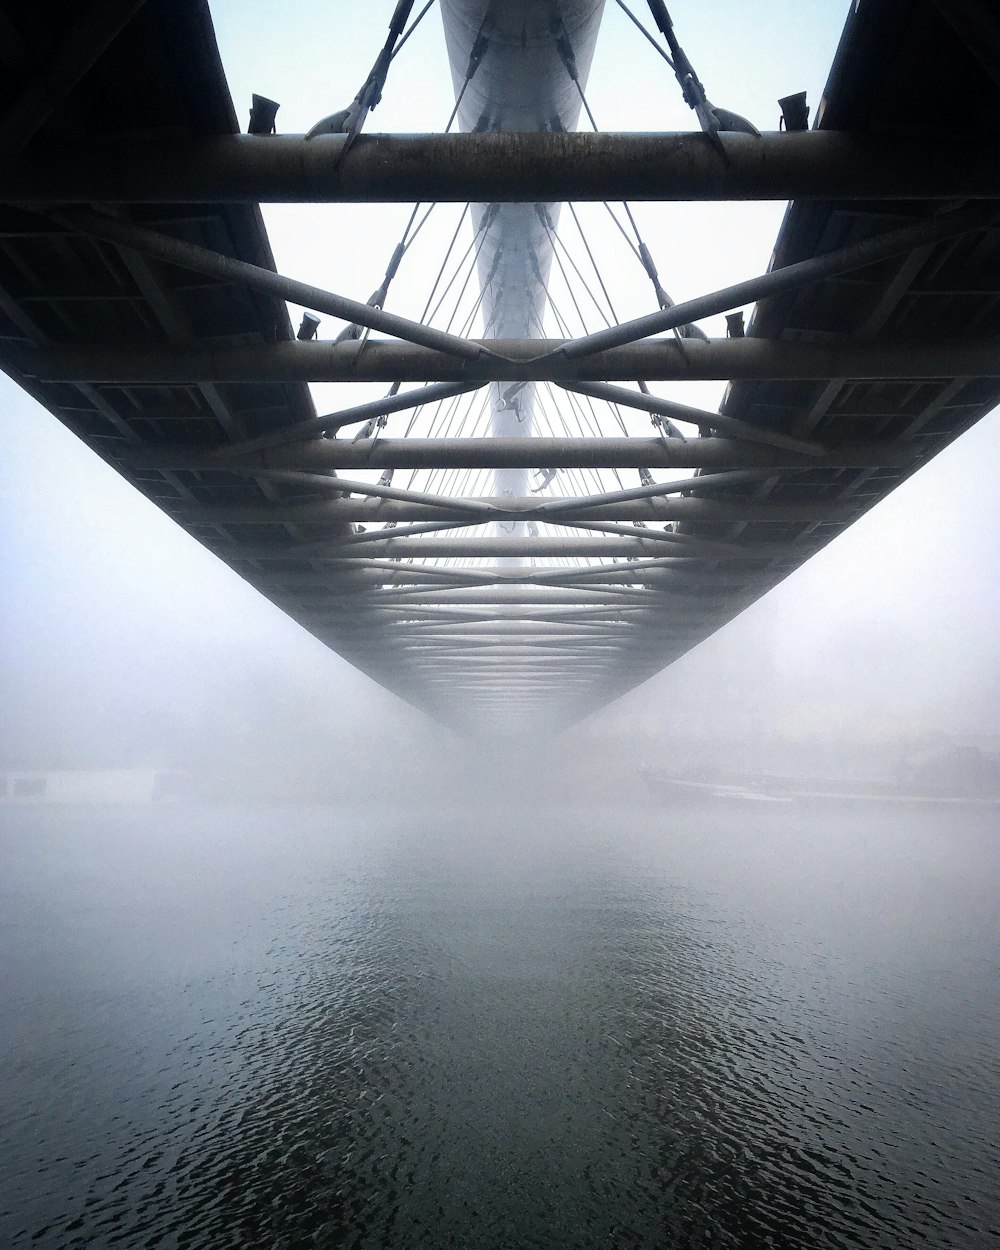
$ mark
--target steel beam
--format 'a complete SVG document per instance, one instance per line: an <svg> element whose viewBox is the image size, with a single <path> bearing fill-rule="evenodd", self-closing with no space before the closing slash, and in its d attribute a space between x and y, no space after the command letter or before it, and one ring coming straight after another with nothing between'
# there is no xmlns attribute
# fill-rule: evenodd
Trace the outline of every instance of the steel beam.
<svg viewBox="0 0 1000 1250"><path fill-rule="evenodd" d="M774 503L766 499L712 499L670 497L634 500L620 504L583 507L551 517L535 511L536 500L506 500L507 508L497 508L478 518L484 522L533 518L568 526L580 523L635 519L652 522L691 521L734 523L749 521L774 522L848 522L857 512L857 501L805 501L793 504ZM189 504L184 507L184 516L191 521L204 520L213 524L240 523L321 523L360 522L368 524L417 521L460 521L471 525L477 516L462 507L466 500L456 499L454 507L445 501L432 505L388 499L348 498L299 503L289 502L266 505ZM718 554L729 554L727 548Z"/></svg>
<svg viewBox="0 0 1000 1250"><path fill-rule="evenodd" d="M421 607L399 606L380 608L365 619L376 625L400 623L417 626L422 634L429 635L458 626L490 625L499 622L508 623L512 617L506 608ZM633 622L639 621L645 608L628 605L609 607L584 607L573 609L538 609L528 608L518 611L516 621L553 625L579 632L583 638L602 631L610 625L616 630L620 627L627 630ZM314 615L330 624L341 623L353 624L359 614L352 603L346 602L332 608L320 610Z"/></svg>
<svg viewBox="0 0 1000 1250"><path fill-rule="evenodd" d="M645 620L641 612L631 617L613 608L605 609L605 616L577 622L576 616L587 609L563 610L561 617L550 611L548 615L530 608L512 618L508 609L503 616L500 608L484 609L481 617L474 616L475 609L455 608L456 618L450 622L443 620L410 620L411 613L401 612L392 618L409 637L432 643L442 636L462 636L463 631L489 631L495 626L508 624L513 618L519 623L550 626L552 636L561 636L561 632L576 640L575 644L588 652L595 647L614 645L641 637L636 628ZM346 618L342 613L327 622L332 625L343 624ZM414 623L421 627L416 630L410 630ZM397 627L390 621L390 631Z"/></svg>
<svg viewBox="0 0 1000 1250"><path fill-rule="evenodd" d="M241 460L233 462L225 460L226 470L257 479L309 486L332 497L360 496L444 509L482 519L544 519L557 523L588 508L629 505L662 497L708 493L765 481L776 476L774 466L714 474L708 474L581 496L560 496L542 499L532 497L498 500L499 492L475 498L407 489L336 476L325 470L321 472L264 468L258 459ZM790 475L797 471L797 466L780 468L777 472Z"/></svg>
<svg viewBox="0 0 1000 1250"><path fill-rule="evenodd" d="M240 285L367 328L379 330L411 343L463 360L474 360L490 352L486 346L385 311L377 304L363 303L287 277L265 268L109 215L80 210L57 215L58 221L104 241L139 252L144 256L210 276L222 282Z"/></svg>
<svg viewBox="0 0 1000 1250"><path fill-rule="evenodd" d="M814 282L835 277L910 253L917 249L989 226L997 216L996 206L991 204L944 213L796 262L770 269L764 274L642 317L615 325L569 342L560 350L569 356L576 357L635 342L671 329L800 288Z"/></svg>
<svg viewBox="0 0 1000 1250"><path fill-rule="evenodd" d="M502 676L507 680L518 678L529 680L550 675L555 676L588 674L590 679L607 674L619 666L616 661L621 657L590 660L580 656L561 657L555 654L509 659L503 653L483 657L472 663L460 664L452 657L445 655L420 661L414 665L414 671L428 677L440 676L446 678L453 676L456 681L477 677Z"/></svg>
<svg viewBox="0 0 1000 1250"><path fill-rule="evenodd" d="M527 468L710 469L722 471L767 468L780 472L794 468L912 468L919 451L918 443L852 442L828 448L822 457L801 456L735 440L710 438L682 440L634 437L535 438L413 438L352 441L333 439L316 440L247 459L241 473L251 468L317 472L348 469L473 468L523 467ZM141 470L224 470L227 466L216 457L177 447L128 447L119 453L129 467Z"/></svg>
<svg viewBox="0 0 1000 1250"><path fill-rule="evenodd" d="M523 593L516 588L500 587L487 587L472 589L423 589L411 591L375 590L366 595L365 601L373 606L383 604L390 606L411 602L416 606L433 606L444 603L473 605L504 604L514 608L525 606L537 607L556 604L577 607L598 604L624 604L640 601L654 608L676 597L706 598L740 593L744 584L718 581L701 586L680 582L652 590L626 589L581 591L558 588L535 588Z"/></svg>
<svg viewBox="0 0 1000 1250"><path fill-rule="evenodd" d="M429 657L413 662L417 671L430 672L437 670L452 671L458 679L477 673L481 674L496 673L499 669L512 676L529 674L533 671L558 672L605 671L608 660L597 658L588 661L580 654L562 659L557 654L511 657L505 654L493 655L481 655L473 654L465 657L443 655L439 657Z"/></svg>
<svg viewBox="0 0 1000 1250"><path fill-rule="evenodd" d="M446 539L430 539L422 537L392 537L393 531L379 531L365 546L357 546L331 539L324 550L333 558L343 559L353 550L388 560L403 560L433 558L506 559L516 557L532 559L572 558L621 559L623 568L628 568L631 560L660 560L664 555L663 544L651 540L572 537L509 538L501 536ZM743 559L804 559L820 544L814 539L801 546L778 546L760 543L761 550L749 542L743 545ZM225 548L225 557L230 560L238 559L239 549ZM254 558L254 549L251 544L247 549L247 558ZM682 548L670 555L680 560Z"/></svg>
<svg viewBox="0 0 1000 1250"><path fill-rule="evenodd" d="M508 647L527 649L550 648L560 651L571 651L582 646L579 634L564 631L560 633L542 629L530 622L523 626L512 620L508 625L501 623L489 630L455 633L422 640L393 633L394 654L405 655L427 652L455 652L465 649L477 654L482 647L497 646L506 655ZM631 644L618 633L612 633L602 640L588 640L586 644L587 653L604 649L617 653ZM370 647L380 655L386 652L383 641L365 638L354 643L356 648Z"/></svg>
<svg viewBox="0 0 1000 1250"><path fill-rule="evenodd" d="M702 133L475 133L359 136L345 153L343 136L233 136L100 146L56 147L7 163L0 172L0 201L16 204L304 202L537 202L627 200L768 200L817 199L962 200L1000 197L1000 158L994 146L964 131L932 137L819 132L720 135L726 158Z"/></svg>
<svg viewBox="0 0 1000 1250"><path fill-rule="evenodd" d="M230 458L313 439L324 434L333 434L348 425L359 424L403 411L419 409L429 404L476 390L478 386L455 383L438 383L401 393L394 393L386 397L327 414L276 430L271 433L235 443L220 449L220 455Z"/></svg>
<svg viewBox="0 0 1000 1250"><path fill-rule="evenodd" d="M652 639L641 633L626 634L612 629L605 635L584 636L568 629L558 632L533 622L520 623L513 615L509 621L479 628L457 626L452 632L427 635L395 627L380 634L369 631L353 632L340 621L316 626L332 637L336 637L342 646L358 654L367 650L401 659L416 655L451 653L477 654L484 646L501 648L552 649L561 653L579 651L588 654L605 651L617 653L656 646L666 633L688 633L704 628L705 620L680 620L675 624L668 618Z"/></svg>
<svg viewBox="0 0 1000 1250"><path fill-rule="evenodd" d="M508 622L500 621L480 628L455 626L451 633L442 632L427 634L394 627L380 635L369 632L354 635L344 630L342 622L334 621L321 626L355 647L372 647L380 654L415 654L463 652L477 653L484 647L505 648L509 646L550 649L561 652L578 651L585 654L608 652L618 653L661 649L662 638L701 634L706 624L705 617L676 619L670 617L658 622L655 633L640 631L627 632L611 629L604 633L582 634L564 627L562 631L544 628L538 623L529 621L521 624L513 618Z"/></svg>
<svg viewBox="0 0 1000 1250"><path fill-rule="evenodd" d="M356 642L371 641L380 646L387 640L393 650L408 644L426 647L475 646L512 637L537 645L598 647L639 645L649 640L644 627L623 626L612 619L592 629L555 620L549 621L532 619L530 608L523 617L506 604L507 616L495 615L484 620L456 621L451 624L441 621L430 628L430 621L406 621L393 615L380 626L357 630L343 614L341 604L324 624L345 638L354 634ZM655 614L656 625L662 627L692 629L700 627L711 613L691 608L690 600L677 600L677 604ZM650 616L646 625L655 618Z"/></svg>
<svg viewBox="0 0 1000 1250"><path fill-rule="evenodd" d="M817 443L795 438L764 427L757 427L741 420L695 408L643 392L604 383L564 383L559 384L564 390L653 414L693 424L704 434L719 434L729 437L747 440L805 455L821 455L824 448Z"/></svg>
<svg viewBox="0 0 1000 1250"><path fill-rule="evenodd" d="M575 634L544 636L531 634L531 623L519 630L513 626L505 633L500 627L476 634L465 632L431 638L403 635L395 631L385 636L357 636L346 633L337 625L315 627L336 641L336 646L345 654L395 658L402 664L416 655L480 654L484 648L495 648L498 654L508 654L510 647L531 653L542 651L563 655L579 652L587 655L604 654L609 656L661 654L666 646L673 646L690 638L697 640L705 637L705 630L717 628L722 622L716 613L709 620L674 623L668 620L660 624L653 638L637 635L626 637L616 632L603 638L582 640Z"/></svg>
<svg viewBox="0 0 1000 1250"><path fill-rule="evenodd" d="M444 585L457 583L541 585L596 581L641 581L657 570L685 565L692 561L671 556L631 563L616 562L570 568L559 565L530 567L524 566L515 570L493 566L451 568L438 565L427 565L363 557L352 559L339 556L322 557L316 554L309 560L321 562L325 570L334 575L344 572L385 573L384 582L395 578ZM279 557L285 552L282 548L241 545L228 550L213 547L214 551L224 559Z"/></svg>
<svg viewBox="0 0 1000 1250"><path fill-rule="evenodd" d="M35 349L6 347L2 358L22 373L44 382L156 384L353 381L380 382L598 381L809 380L905 380L1000 376L1000 353L994 339L936 339L925 341L778 342L750 337L705 341L646 340L572 360L559 351L564 340L469 340L487 354L465 361L414 344L368 339L366 343L290 342L231 347L189 347L95 346Z"/></svg>

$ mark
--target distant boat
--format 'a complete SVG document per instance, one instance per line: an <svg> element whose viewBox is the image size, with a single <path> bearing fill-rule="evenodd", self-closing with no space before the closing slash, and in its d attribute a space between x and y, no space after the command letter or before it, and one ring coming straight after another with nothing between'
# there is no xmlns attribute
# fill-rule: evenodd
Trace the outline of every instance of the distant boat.
<svg viewBox="0 0 1000 1250"><path fill-rule="evenodd" d="M825 778L798 778L759 776L751 778L727 777L684 776L648 765L639 765L639 773L650 792L659 797L691 802L760 803L774 804L839 803L894 806L987 807L1000 806L1000 795L884 782L866 782Z"/></svg>

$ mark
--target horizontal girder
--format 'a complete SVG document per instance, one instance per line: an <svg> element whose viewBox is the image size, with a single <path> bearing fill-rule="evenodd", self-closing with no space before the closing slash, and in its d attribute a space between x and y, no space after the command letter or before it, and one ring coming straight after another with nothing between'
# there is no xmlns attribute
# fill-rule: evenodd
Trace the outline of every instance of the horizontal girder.
<svg viewBox="0 0 1000 1250"><path fill-rule="evenodd" d="M381 531L376 535L363 535L371 540L363 544L339 543L333 539L323 550L331 557L345 559L353 552L379 558L404 560L454 558L468 559L617 558L623 560L660 558L666 553L661 541L633 537L619 538L477 536L462 538L410 537L392 538L392 531ZM746 558L771 558L766 555L755 557L753 546L747 546ZM678 558L684 554L683 548L671 549L668 556ZM807 545L796 549L798 559L810 549ZM254 548L247 547L247 558L254 558ZM239 558L239 552L234 550L228 558ZM774 552L769 543L768 552Z"/></svg>
<svg viewBox="0 0 1000 1250"><path fill-rule="evenodd" d="M778 342L749 338L708 341L651 340L635 343L572 359L559 352L560 340L484 340L485 352L475 360L461 360L423 346L368 339L365 343L291 342L238 347L83 347L16 350L7 353L20 372L45 382L160 384L284 382L574 381L823 380L935 379L945 377L1000 377L1000 354L992 338L901 342Z"/></svg>
<svg viewBox="0 0 1000 1250"><path fill-rule="evenodd" d="M753 134L573 134L603 0L441 0L462 134L325 136L230 136L229 99L191 20L208 7L154 0L133 27L146 41L106 57L101 51L143 0L97 0L67 32L15 20L32 36L0 126L4 272L0 313L3 366L159 505L316 636L412 702L454 722L567 721L622 693L706 638L844 528L996 403L1000 364L996 346L1000 152L993 140L996 103L975 68L990 40L965 33L972 61L928 13L988 9L985 0L858 4L814 132ZM538 340L560 201L793 199L768 272L673 305L649 291L630 319L570 340ZM262 201L472 201L484 336L470 339L276 272L255 206ZM349 438L356 427L388 417L385 432L401 435L413 410L484 388L484 405L516 381L547 384L658 419L661 438L513 438L530 430L492 421L495 438ZM393 382L392 393L317 417L305 382ZM634 387L648 382L732 381L719 415ZM581 491L576 499L527 494L529 469L644 470L642 487L589 473L544 488ZM671 331L753 307L748 338L679 343ZM322 315L328 337L352 324L363 341L293 342L288 305ZM156 85L139 110L128 109L132 65L148 66ZM482 468L504 483L487 498L462 470ZM485 31L490 51L470 78L470 47ZM576 80L559 46L559 20L579 59ZM121 100L121 115L103 120L98 100ZM387 470L444 470L414 482ZM544 560L601 561L560 568ZM408 379L430 387L396 393Z"/></svg>
<svg viewBox="0 0 1000 1250"><path fill-rule="evenodd" d="M703 133L474 133L359 136L344 154L345 139L337 136L225 136L187 140L57 148L48 146L6 161L0 171L0 201L16 204L109 203L406 202L538 202L623 200L964 199L1000 197L1000 157L995 146L964 133L919 137L810 131L798 133L722 134L725 158Z"/></svg>
<svg viewBox="0 0 1000 1250"><path fill-rule="evenodd" d="M476 523L531 519L570 525L580 522L625 520L658 521L698 521L724 523L748 521L780 523L797 522L844 522L853 515L853 508L842 503L804 502L797 504L782 504L769 501L719 500L669 497L634 501L626 504L584 507L553 517L540 513L537 501L530 498L504 501L504 506L493 507L493 499L475 500L489 507L489 512L476 519ZM313 503L286 503L248 507L221 505L188 506L184 511L187 518L210 520L214 523L275 521L299 522L350 521L370 524L415 521L454 521L471 523L469 515L458 508L465 501L456 497L453 505L444 496L438 504L422 504L380 499L334 499Z"/></svg>
<svg viewBox="0 0 1000 1250"><path fill-rule="evenodd" d="M913 464L918 449L911 444L887 442L849 443L827 449L821 456L808 456L735 440L712 438L571 437L561 438L535 436L530 439L504 438L379 438L375 440L316 440L246 458L235 471L245 473L254 466L264 469L297 469L321 473L336 469L523 467L527 468L712 469L773 468L777 471L793 468L906 468ZM123 449L123 459L134 469L226 470L226 460L185 448L153 447Z"/></svg>

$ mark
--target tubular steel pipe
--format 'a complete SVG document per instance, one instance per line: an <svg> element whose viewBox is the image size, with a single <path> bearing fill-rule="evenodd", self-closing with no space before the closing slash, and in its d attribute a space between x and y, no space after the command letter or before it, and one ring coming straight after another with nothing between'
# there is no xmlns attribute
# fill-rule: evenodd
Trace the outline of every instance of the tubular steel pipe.
<svg viewBox="0 0 1000 1250"><path fill-rule="evenodd" d="M261 505L193 504L184 507L185 519L216 524L309 523L359 522L367 524L418 521L459 521L467 525L503 520L537 519L566 526L588 522L639 520L651 522L675 521L808 523L815 522L829 523L853 519L857 505L825 501L780 504L765 499L731 500L668 497L633 500L622 504L585 506L561 513L556 517L534 511L538 501L530 499L504 500L505 507L492 508L485 514L473 513L470 506L484 501L456 500L453 507L445 498L434 504L411 503L395 499L333 499L310 503L282 502Z"/></svg>
<svg viewBox="0 0 1000 1250"><path fill-rule="evenodd" d="M593 646L585 645L570 635L564 639L549 637L542 646L529 635L493 635L488 634L474 634L457 646L447 639L427 645L405 639L403 644L412 655L418 655L427 661L444 659L450 655L460 656L466 665L477 665L485 657L503 662L510 653L505 647L510 647L514 656L546 662L565 654L584 656L589 655L603 660L620 653L609 637Z"/></svg>
<svg viewBox="0 0 1000 1250"><path fill-rule="evenodd" d="M450 648L472 650L478 645L492 642L495 646L505 639L520 639L520 645L559 648L644 647L658 637L662 629L698 630L704 627L706 620L719 616L717 611L659 622L652 639L638 629L625 630L610 627L602 633L596 630L583 631L564 625L520 621L513 613L504 621L452 626L448 629L429 633L408 629L405 623L390 623L380 630L353 631L354 645L371 645L379 647L388 642L428 652L446 650ZM325 623L346 638L352 636L351 627L333 617Z"/></svg>
<svg viewBox="0 0 1000 1250"><path fill-rule="evenodd" d="M500 656L508 654L553 656L576 655L583 649L571 639L566 640L509 636L484 636L433 648L407 646L403 654L408 657L412 655L443 656L465 653L479 654L482 648L492 649L491 653ZM636 658L657 653L657 647L623 647L609 641L594 648L594 653L602 658L615 659L626 656ZM385 654L385 649L376 644L365 649L376 655Z"/></svg>
<svg viewBox="0 0 1000 1250"><path fill-rule="evenodd" d="M704 590L685 581L657 591L634 591L632 595L626 595L623 589L587 592L554 588L537 589L524 593L512 592L508 587L484 587L471 590L456 589L407 592L388 590L376 590L365 596L367 601L377 604L382 603L388 606L412 601L416 605L434 606L439 603L459 603L472 605L506 604L516 609L523 605L544 606L553 604L579 606L626 603L641 599L652 607L663 602L663 596L688 595L698 597ZM730 595L742 588L740 584L723 583L710 588L719 595Z"/></svg>
<svg viewBox="0 0 1000 1250"><path fill-rule="evenodd" d="M276 430L271 433L225 446L219 450L219 455L226 458L239 456L310 440L320 435L335 433L349 424L359 424L380 417L403 411L416 409L439 400L453 397L479 389L477 384L437 383L340 410Z"/></svg>
<svg viewBox="0 0 1000 1250"><path fill-rule="evenodd" d="M798 466L771 467L704 474L669 482L657 483L585 496L519 500L516 507L509 500L498 504L496 495L472 500L463 497L416 491L363 482L336 476L327 471L319 472L266 468L257 463L228 465L231 471L255 478L310 486L339 495L360 495L447 508L480 516L484 519L509 519L500 516L513 510L534 519L554 519L557 523L562 514L576 513L582 508L623 504L665 496L713 491L747 483L765 481L777 474L792 475L800 470Z"/></svg>
<svg viewBox="0 0 1000 1250"><path fill-rule="evenodd" d="M0 201L15 204L305 202L533 202L643 200L935 199L943 201L1000 198L1000 157L995 146L965 132L916 139L897 134L871 135L831 132L721 134L725 158L702 133L475 133L358 136L345 154L343 136L234 136L108 145L53 146L5 163L0 173Z"/></svg>
<svg viewBox="0 0 1000 1250"><path fill-rule="evenodd" d="M375 535L365 534L372 541L359 546L331 539L324 549L331 557L345 559L354 550L389 560L457 558L504 559L515 557L540 558L616 558L623 561L655 559L658 564L664 556L663 544L648 539L628 538L541 537L537 538L475 537L448 539L403 537L392 537L393 531L385 531ZM726 559L803 559L813 551L812 546L797 547L769 544L744 545L742 557L727 556ZM706 557L686 555L682 547L670 552L670 558L688 560ZM237 552L227 548L227 559L237 559ZM247 550L248 558L256 558L252 544Z"/></svg>
<svg viewBox="0 0 1000 1250"><path fill-rule="evenodd" d="M629 344L648 337L821 280L856 270L983 227L997 216L995 205L977 205L973 208L946 213L816 256L775 269L751 279L672 306L656 313L622 323L568 342L560 349L561 353L574 358Z"/></svg>
<svg viewBox="0 0 1000 1250"><path fill-rule="evenodd" d="M429 660L458 654L471 664L477 662L488 648L494 648L492 654L503 660L505 656L504 647L516 648L515 653L527 657L549 658L569 652L576 656L591 653L600 659L619 653L617 642L612 634L599 636L594 643L573 634L526 635L493 633L488 628L471 634L444 637L439 641L424 642L419 636L407 635L402 629L392 631L392 638L401 640L400 645L407 653Z"/></svg>
<svg viewBox="0 0 1000 1250"><path fill-rule="evenodd" d="M704 469L727 470L771 468L777 471L805 468L911 468L920 453L918 444L855 442L829 448L822 457L796 457L791 453L733 440L709 438L691 440L627 437L534 438L528 439L476 438L419 438L348 441L328 439L276 450L246 462L248 467L309 472L350 469L519 467L532 468ZM218 458L185 448L153 447L122 448L121 457L133 469L159 469L218 470L228 467Z"/></svg>
<svg viewBox="0 0 1000 1250"><path fill-rule="evenodd" d="M618 505L639 500L706 490L710 492L732 486L763 481L774 475L774 469L737 470L729 473L707 474L665 483L657 483L582 497L554 498L537 504L536 514L543 517L558 517L561 513L575 512L584 507Z"/></svg>
<svg viewBox="0 0 1000 1250"><path fill-rule="evenodd" d="M574 607L543 605L526 607L519 603L513 613L507 601L493 605L416 605L404 602L366 610L359 619L352 611L349 600L323 600L309 611L327 623L368 636L375 632L437 643L443 638L466 637L494 628L528 624L545 626L544 632L574 637L585 644L609 636L614 638L639 637L644 622L648 624L649 606L641 604L611 605L597 603Z"/></svg>
<svg viewBox="0 0 1000 1250"><path fill-rule="evenodd" d="M441 593L462 593L487 589L498 589L511 594L512 601L527 603L556 591L574 591L585 602L591 594L613 593L619 596L626 615L641 607L651 592L663 589L664 585L697 585L723 577L736 576L730 569L709 574L693 567L660 572L636 582L560 583L554 586L543 584L511 587L507 582L474 582L443 585L412 582L387 583L377 575L362 572L356 576L334 577L309 572L270 570L248 574L246 579L263 591L295 594L300 604L305 608L321 603L343 613L346 621L364 626L382 621L386 610L404 614L424 599L423 609L431 610L435 596ZM439 623L439 618L433 614L421 623L427 627Z"/></svg>
<svg viewBox="0 0 1000 1250"><path fill-rule="evenodd" d="M549 642L583 647L644 644L649 641L647 629L636 618L624 626L610 620L603 625L583 626L556 619L540 618L536 615L523 618L509 609L498 606L481 609L489 615L487 619L440 623L431 628L419 628L420 622L407 622L393 617L377 628L365 627L360 631L341 615L330 609L317 610L310 618L349 634L353 631L359 639L378 640L379 645L386 639L438 648L457 642L465 644L495 635L523 635ZM655 610L656 630L682 628L693 630L701 628L709 614L687 599L682 602L689 610L681 614L679 600L667 618ZM649 608L643 608L647 627L653 618ZM473 612L475 608L454 608L459 613ZM563 615L582 610L562 608ZM609 613L618 609L604 608Z"/></svg>
<svg viewBox="0 0 1000 1250"><path fill-rule="evenodd" d="M58 221L91 236L137 251L146 256L231 283L267 293L313 310L392 335L400 339L464 360L474 360L490 353L486 346L385 311L376 305L359 302L284 276L264 268L108 215L84 210L74 210L56 215Z"/></svg>
<svg viewBox="0 0 1000 1250"><path fill-rule="evenodd" d="M641 392L604 383L577 383L560 383L565 390L616 404L694 424L704 431L712 431L726 436L750 441L795 452L800 455L821 455L824 449L820 444L803 440L718 413L712 413Z"/></svg>
<svg viewBox="0 0 1000 1250"><path fill-rule="evenodd" d="M392 621L403 621L420 626L423 632L433 636L434 632L464 626L486 625L510 619L509 613L502 607L481 609L444 606L417 608L408 605L378 609L378 616L372 616L371 620L381 620L382 613L388 613ZM547 609L533 609L518 613L517 620L548 624L581 631L581 637L588 637L612 624L617 628L620 620L627 627L637 614L645 610L629 605L623 608L598 606L568 610L559 608ZM338 608L323 609L322 618L330 623L354 621L356 611L353 604L347 603Z"/></svg>
<svg viewBox="0 0 1000 1250"><path fill-rule="evenodd" d="M40 381L147 384L355 381L374 382L602 381L799 380L911 380L968 377L1000 377L1000 356L995 339L940 339L904 342L851 341L829 343L782 342L748 338L676 342L672 339L637 342L575 360L558 351L563 340L470 340L472 347L492 353L464 361L421 346L370 339L365 343L291 342L234 347L170 346L146 348L138 345L3 349L3 359L20 372Z"/></svg>
<svg viewBox="0 0 1000 1250"><path fill-rule="evenodd" d="M368 633L369 637L403 644L420 644L425 652L447 650L456 638L475 641L491 635L492 625L504 623L498 618L456 623L435 632L417 630L404 620L391 619L377 630ZM629 639L641 639L640 632L608 628L574 629L570 626L553 623L551 629L539 636L572 641L573 646L582 650L622 643ZM334 615L314 618L327 625L343 628L345 622ZM529 616L522 623L529 624L536 623L536 618Z"/></svg>
<svg viewBox="0 0 1000 1250"><path fill-rule="evenodd" d="M468 516L471 523L507 518L509 507L497 509L490 498L470 499L457 496L451 497L370 483L338 478L329 474L321 474L291 470L259 468L255 470L242 468L236 470L264 480L272 480L307 486L330 492L334 495L360 495L387 502L415 505L420 509L446 509L450 517L459 515ZM375 509L381 510L381 504L374 504ZM422 515L419 519L434 519Z"/></svg>
<svg viewBox="0 0 1000 1250"><path fill-rule="evenodd" d="M497 654L502 654L499 648L521 648L524 654L546 654L554 652L588 650L593 647L597 654L610 652L619 653L626 650L641 651L647 648L622 639L617 635L610 635L603 641L590 641L584 646L579 635L565 632L559 634L543 630L534 631L530 625L523 630L497 628L485 631L444 636L427 644L405 643L407 651L429 655L463 651L475 654L480 647L498 647ZM375 648L380 648L382 643L374 643Z"/></svg>
<svg viewBox="0 0 1000 1250"><path fill-rule="evenodd" d="M586 585L622 581L628 584L653 580L657 570L696 567L699 560L719 561L718 555L690 554L687 546L656 559L616 561L606 564L566 567L562 565L525 566L518 570L490 565L449 569L427 564L415 564L411 561L355 559L341 553L334 543L328 552L323 544L286 546L253 543L211 547L221 559L232 561L247 560L288 560L290 555L320 566L332 577L346 571L376 572L389 581L399 576L443 586L456 585L539 586ZM740 555L726 555L721 560L771 559L788 556L791 548L788 544L755 544L752 550L733 545ZM614 555L618 547L600 554Z"/></svg>
<svg viewBox="0 0 1000 1250"><path fill-rule="evenodd" d="M574 669L606 666L608 659L614 658L614 652L595 653L593 657L588 657L583 649L578 648L564 658L561 652L552 650L531 655L514 656L509 659L501 654L487 655L468 651L453 659L445 649L438 653L430 652L413 662L426 669L449 666L453 661L456 671L464 675L474 672L486 672L510 665L511 670L539 668L552 669L571 662Z"/></svg>
<svg viewBox="0 0 1000 1250"><path fill-rule="evenodd" d="M447 663L450 657L457 654L466 657L467 667L479 667L483 660L495 660L498 665L521 663L530 659L540 664L563 663L568 658L574 662L589 661L604 663L627 652L607 638L593 646L567 642L539 647L531 640L526 641L513 636L507 638L486 636L477 640L478 646L455 648L447 643L437 647L420 648L419 653L425 662ZM628 653L636 654L632 648Z"/></svg>
<svg viewBox="0 0 1000 1250"><path fill-rule="evenodd" d="M489 602L515 605L519 610L526 604L539 606L570 601L583 607L610 601L621 607L655 605L660 592L677 588L698 590L704 587L714 590L723 583L719 575L713 573L703 574L696 570L691 575L663 572L654 584L570 587L556 586L527 587L511 586L437 587L376 587L364 601L374 607L419 604L433 607L436 603L463 602L467 596L486 595Z"/></svg>
<svg viewBox="0 0 1000 1250"><path fill-rule="evenodd" d="M543 628L535 629L529 624L523 629L498 627L484 630L439 636L425 643L408 640L402 644L409 651L431 654L453 651L467 651L475 653L479 646L503 647L507 645L524 648L524 654L583 649L579 634L564 631L551 631ZM615 633L602 642L587 642L587 648L594 646L597 650L618 649L622 639ZM381 650L381 641L371 644ZM401 637L395 630L392 638Z"/></svg>
<svg viewBox="0 0 1000 1250"><path fill-rule="evenodd" d="M532 497L494 502L495 496L473 499L430 494L332 477L278 470L259 470L251 475L261 479L315 485L331 491L337 519L370 522L468 519L469 525L498 521L542 520L550 524L574 526L583 522L632 520L649 521L689 519L700 516L693 499L675 500L671 496L691 494L691 478L672 488L669 484L578 499L569 498L540 502ZM782 505L749 502L745 510L739 498L725 495L721 502L722 509L738 508L743 518L750 520L790 519L782 511ZM853 513L842 504L832 517L827 503L817 516L811 505L802 505L791 519L840 519ZM685 536L657 531L650 535L651 539L685 542ZM765 480L773 476L772 471L754 471L751 480ZM713 476L747 480L742 473L708 475L710 485ZM730 548L716 545L719 554L726 554ZM353 497L336 500L337 494Z"/></svg>
<svg viewBox="0 0 1000 1250"><path fill-rule="evenodd" d="M385 609L389 614L387 621L377 620L376 627L393 637L397 637L397 628L406 632L408 636L433 640L442 632L467 629L484 628L510 619L509 613L503 608L466 609L457 607L451 608L401 609ZM593 608L586 611L601 613L591 622L575 622L572 618L572 610L552 610L547 613L534 610L518 614L517 621L547 624L571 631L585 644L595 638L599 640L607 636L607 625L612 625L617 630L617 609ZM310 616L310 620L323 623L342 626L350 621L349 608L322 609ZM444 614L450 611L453 615L448 618ZM567 614L571 619L560 619Z"/></svg>

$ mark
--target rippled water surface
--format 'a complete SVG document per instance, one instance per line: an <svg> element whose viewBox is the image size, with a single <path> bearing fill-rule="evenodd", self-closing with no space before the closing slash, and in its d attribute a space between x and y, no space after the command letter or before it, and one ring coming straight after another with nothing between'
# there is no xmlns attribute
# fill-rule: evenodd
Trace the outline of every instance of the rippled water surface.
<svg viewBox="0 0 1000 1250"><path fill-rule="evenodd" d="M1000 1235L998 1132L1000 1005L1000 835L990 814L528 807L489 812L174 805L141 809L0 810L0 922L3 926L0 1245L16 1247L445 1247L990 1247Z"/></svg>

